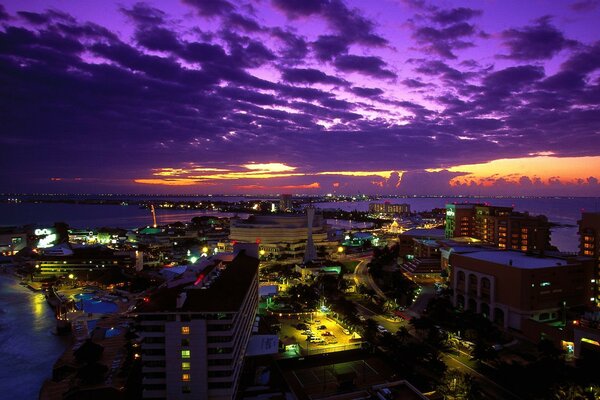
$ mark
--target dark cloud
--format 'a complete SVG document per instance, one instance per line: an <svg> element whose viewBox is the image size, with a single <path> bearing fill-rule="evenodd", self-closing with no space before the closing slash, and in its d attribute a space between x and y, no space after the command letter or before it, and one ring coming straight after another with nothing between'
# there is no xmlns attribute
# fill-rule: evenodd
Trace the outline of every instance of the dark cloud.
<svg viewBox="0 0 600 400"><path fill-rule="evenodd" d="M289 31L276 27L271 30L272 35L279 39L285 46L280 51L283 60L282 64L296 64L300 60L305 58L308 53L308 46L306 41L304 38Z"/></svg>
<svg viewBox="0 0 600 400"><path fill-rule="evenodd" d="M420 65L414 70L421 74L432 76L439 76L445 83L461 83L466 81L472 74L467 72L463 72L457 69L453 68L441 61L432 61L420 60L416 62Z"/></svg>
<svg viewBox="0 0 600 400"><path fill-rule="evenodd" d="M418 28L414 31L413 36L418 43L424 46L423 49L428 52L436 54L445 58L454 59L456 56L453 50L466 48L474 46L472 42L463 40L462 38L469 37L475 34L475 27L465 22L460 22L440 29L432 27L422 27Z"/></svg>
<svg viewBox="0 0 600 400"><path fill-rule="evenodd" d="M568 39L560 31L550 24L549 18L540 18L535 25L522 28L505 30L501 36L504 41L504 45L509 49L509 54L501 56L503 57L518 60L530 60L547 59L552 57L557 53L566 48L575 46L576 42Z"/></svg>
<svg viewBox="0 0 600 400"><path fill-rule="evenodd" d="M344 39L347 44L354 43L371 46L386 46L388 42L385 38L375 33L375 23L362 15L359 9L351 9L341 0L294 0L290 1L286 0L273 0L273 3L290 18L295 18L309 16L314 14L319 15L327 21L331 28L335 31L336 35ZM322 59L331 59L331 57L326 57L322 55L327 53L318 53L317 56ZM317 51L323 45L327 45L327 43L319 43L316 47Z"/></svg>
<svg viewBox="0 0 600 400"><path fill-rule="evenodd" d="M328 75L318 70L314 69L301 69L297 68L295 69L284 69L282 72L282 76L284 80L289 82L296 83L306 83L310 84L319 83L339 85L345 85L348 83L344 80L334 76Z"/></svg>
<svg viewBox="0 0 600 400"><path fill-rule="evenodd" d="M600 4L600 0L579 0L581 1L576 1L570 4L570 8L575 11L578 12L587 12L592 11L597 8Z"/></svg>
<svg viewBox="0 0 600 400"><path fill-rule="evenodd" d="M323 61L330 61L337 56L342 54L346 54L348 50L350 44L348 40L340 36L330 35L320 35L316 41L312 43L313 50L314 50L316 58Z"/></svg>
<svg viewBox="0 0 600 400"><path fill-rule="evenodd" d="M386 64L381 58L372 56L343 55L337 57L334 62L335 67L341 71L350 72L356 72L378 78L386 78L384 79L396 78L396 73L384 68Z"/></svg>
<svg viewBox="0 0 600 400"><path fill-rule="evenodd" d="M48 16L42 14L31 12L20 11L16 13L24 19L29 22L37 25L46 24L49 20Z"/></svg>
<svg viewBox="0 0 600 400"><path fill-rule="evenodd" d="M6 11L3 5L1 3L0 5L0 20L8 20L10 17L8 13Z"/></svg>
<svg viewBox="0 0 600 400"><path fill-rule="evenodd" d="M133 5L130 9L122 7L121 12L130 18L135 22L140 25L149 26L153 26L162 24L165 22L166 14L162 11L156 8L150 6L142 2L138 2Z"/></svg>
<svg viewBox="0 0 600 400"><path fill-rule="evenodd" d="M368 98L377 97L384 93L383 89L376 88L354 87L352 87L351 90L353 93L358 95L364 97Z"/></svg>
<svg viewBox="0 0 600 400"><path fill-rule="evenodd" d="M401 83L408 87L413 88L419 88L427 86L427 84L426 84L421 81L417 79L410 78L408 79L404 79Z"/></svg>
<svg viewBox="0 0 600 400"><path fill-rule="evenodd" d="M327 0L272 0L272 2L276 7L285 12L288 18L296 18L320 13L324 10L327 5Z"/></svg>
<svg viewBox="0 0 600 400"><path fill-rule="evenodd" d="M227 22L230 26L239 28L247 32L256 32L261 30L261 26L253 19L247 17L237 13L230 13L227 17Z"/></svg>
<svg viewBox="0 0 600 400"><path fill-rule="evenodd" d="M135 33L135 38L138 43L148 49L153 50L178 52L181 48L181 44L174 32L165 28L155 26L144 29L138 30Z"/></svg>
<svg viewBox="0 0 600 400"><path fill-rule="evenodd" d="M225 0L181 0L186 4L196 9L198 14L209 17L215 16L224 15L234 10L234 6L229 2Z"/></svg>
<svg viewBox="0 0 600 400"><path fill-rule="evenodd" d="M544 72L543 68L538 66L527 65L525 66L509 67L499 71L491 73L484 78L483 82L487 90L495 92L495 93L512 92L520 90L525 86L534 82L544 77Z"/></svg>
<svg viewBox="0 0 600 400"><path fill-rule="evenodd" d="M446 10L438 10L433 12L431 16L431 20L444 25L449 24L454 24L469 20L482 14L482 11L463 7Z"/></svg>
<svg viewBox="0 0 600 400"><path fill-rule="evenodd" d="M573 55L566 61L561 66L563 70L569 70L583 74L587 74L600 68L600 40L594 44L586 48L582 51L578 52Z"/></svg>

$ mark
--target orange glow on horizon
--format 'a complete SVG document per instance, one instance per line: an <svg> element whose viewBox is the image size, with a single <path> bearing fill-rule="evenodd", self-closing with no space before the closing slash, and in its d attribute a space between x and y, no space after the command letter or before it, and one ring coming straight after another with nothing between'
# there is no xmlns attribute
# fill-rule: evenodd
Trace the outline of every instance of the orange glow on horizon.
<svg viewBox="0 0 600 400"><path fill-rule="evenodd" d="M322 186L317 182L314 182L310 184L298 185L272 186L260 185L236 185L234 188L244 190L264 190L268 189L271 190L284 190L307 189L318 189Z"/></svg>
<svg viewBox="0 0 600 400"><path fill-rule="evenodd" d="M297 171L297 167L281 163L248 163L235 166L239 169L208 168L191 164L187 167L175 168L168 167L162 168L157 168L152 171L153 178L143 178L135 179L134 183L154 185L181 186L202 185L216 185L216 181L231 181L249 179L264 179L309 176L322 176L331 175L361 177L376 177L387 179L395 172L401 175L404 171L338 171L304 172ZM235 187L242 189L308 189L321 187L319 183L314 183L303 185L275 186L259 185L240 185Z"/></svg>
<svg viewBox="0 0 600 400"><path fill-rule="evenodd" d="M497 180L502 179L510 183L519 183L524 176L536 184L548 185L553 183L572 184L581 184L589 177L600 174L600 156L580 157L558 157L542 155L544 156L527 157L512 159L499 159L484 163L454 166L445 170L451 172L466 173L450 180L450 185L468 184L472 181L483 186L492 186ZM444 169L429 169L428 172L439 172Z"/></svg>

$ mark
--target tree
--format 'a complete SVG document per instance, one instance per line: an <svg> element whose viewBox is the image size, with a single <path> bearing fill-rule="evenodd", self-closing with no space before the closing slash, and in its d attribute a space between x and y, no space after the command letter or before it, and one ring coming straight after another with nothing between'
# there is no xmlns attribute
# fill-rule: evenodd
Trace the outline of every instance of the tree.
<svg viewBox="0 0 600 400"><path fill-rule="evenodd" d="M410 334L408 328L407 330L406 326L402 326L397 330L396 334L395 334L401 344L405 344L408 340L410 338Z"/></svg>
<svg viewBox="0 0 600 400"><path fill-rule="evenodd" d="M445 400L474 400L480 398L479 391L472 377L455 369L448 369L444 375L437 389L439 393L443 395Z"/></svg>
<svg viewBox="0 0 600 400"><path fill-rule="evenodd" d="M596 400L599 397L589 397L594 395L593 391L588 391L582 387L576 384L572 383L568 383L555 386L553 391L552 398L558 400L583 400L592 399Z"/></svg>
<svg viewBox="0 0 600 400"><path fill-rule="evenodd" d="M480 340L475 343L475 346L471 354L472 358L473 359L480 363L497 359L498 355L496 351L487 343Z"/></svg>

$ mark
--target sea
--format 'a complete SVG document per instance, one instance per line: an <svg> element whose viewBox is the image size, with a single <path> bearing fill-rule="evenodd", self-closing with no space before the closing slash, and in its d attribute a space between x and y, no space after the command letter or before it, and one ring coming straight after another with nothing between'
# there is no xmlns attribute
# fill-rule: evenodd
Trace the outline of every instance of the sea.
<svg viewBox="0 0 600 400"><path fill-rule="evenodd" d="M2 392L0 397L6 399L37 399L43 382L51 376L52 367L58 358L65 350L68 344L68 337L54 335L55 324L54 313L52 309L47 303L43 294L21 286L18 279L12 275L0 272L0 388Z"/></svg>

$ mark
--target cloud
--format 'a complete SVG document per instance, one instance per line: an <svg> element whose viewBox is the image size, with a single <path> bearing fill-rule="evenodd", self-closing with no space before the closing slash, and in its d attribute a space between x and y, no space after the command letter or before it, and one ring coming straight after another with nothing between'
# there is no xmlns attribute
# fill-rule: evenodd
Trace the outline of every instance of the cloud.
<svg viewBox="0 0 600 400"><path fill-rule="evenodd" d="M572 3L571 3L569 7L574 11L579 12L588 12L592 11L597 8L600 4L600 0L579 0L581 1L576 1Z"/></svg>
<svg viewBox="0 0 600 400"><path fill-rule="evenodd" d="M550 24L550 18L546 17L537 20L537 24L519 29L509 29L502 32L501 37L504 41L504 45L509 49L509 54L500 57L518 60L532 60L547 59L552 57L563 49L575 46L577 42L566 38L560 31Z"/></svg>
<svg viewBox="0 0 600 400"><path fill-rule="evenodd" d="M334 62L335 67L339 70L347 72L355 72L360 73L378 78L391 79L398 77L394 72L384 68L386 64L381 58L373 56L343 55L336 58Z"/></svg>
<svg viewBox="0 0 600 400"><path fill-rule="evenodd" d="M440 29L432 27L422 27L418 28L414 31L413 36L417 43L423 45L423 50L427 52L436 54L444 58L453 59L457 58L453 50L462 49L474 46L472 42L464 40L463 38L469 37L475 34L475 30L474 26L465 22L460 22Z"/></svg>
<svg viewBox="0 0 600 400"><path fill-rule="evenodd" d="M194 8L201 15L210 17L215 16L222 15L226 14L231 11L234 10L234 6L229 2L225 0L181 0L186 4Z"/></svg>
<svg viewBox="0 0 600 400"><path fill-rule="evenodd" d="M311 84L318 83L340 85L346 85L347 83L345 80L326 74L321 71L315 69L307 68L300 69L299 67L295 69L283 69L282 77L285 81L293 83L304 83Z"/></svg>
<svg viewBox="0 0 600 400"><path fill-rule="evenodd" d="M323 61L329 61L339 55L347 53L350 43L347 38L341 36L331 35L320 35L316 41L312 43L312 47L315 53L316 58Z"/></svg>
<svg viewBox="0 0 600 400"><path fill-rule="evenodd" d="M463 22L482 15L482 11L463 7L456 8L447 10L437 10L433 12L430 18L433 21L443 25L455 24Z"/></svg>
<svg viewBox="0 0 600 400"><path fill-rule="evenodd" d="M381 36L375 33L375 23L371 20L363 16L360 10L356 9L351 9L341 0L277 0L273 0L273 4L279 9L285 13L288 18L293 19L317 15L323 18L329 25L334 32L336 36L341 37L349 43L357 43L363 45L382 47L387 45L388 41Z"/></svg>

